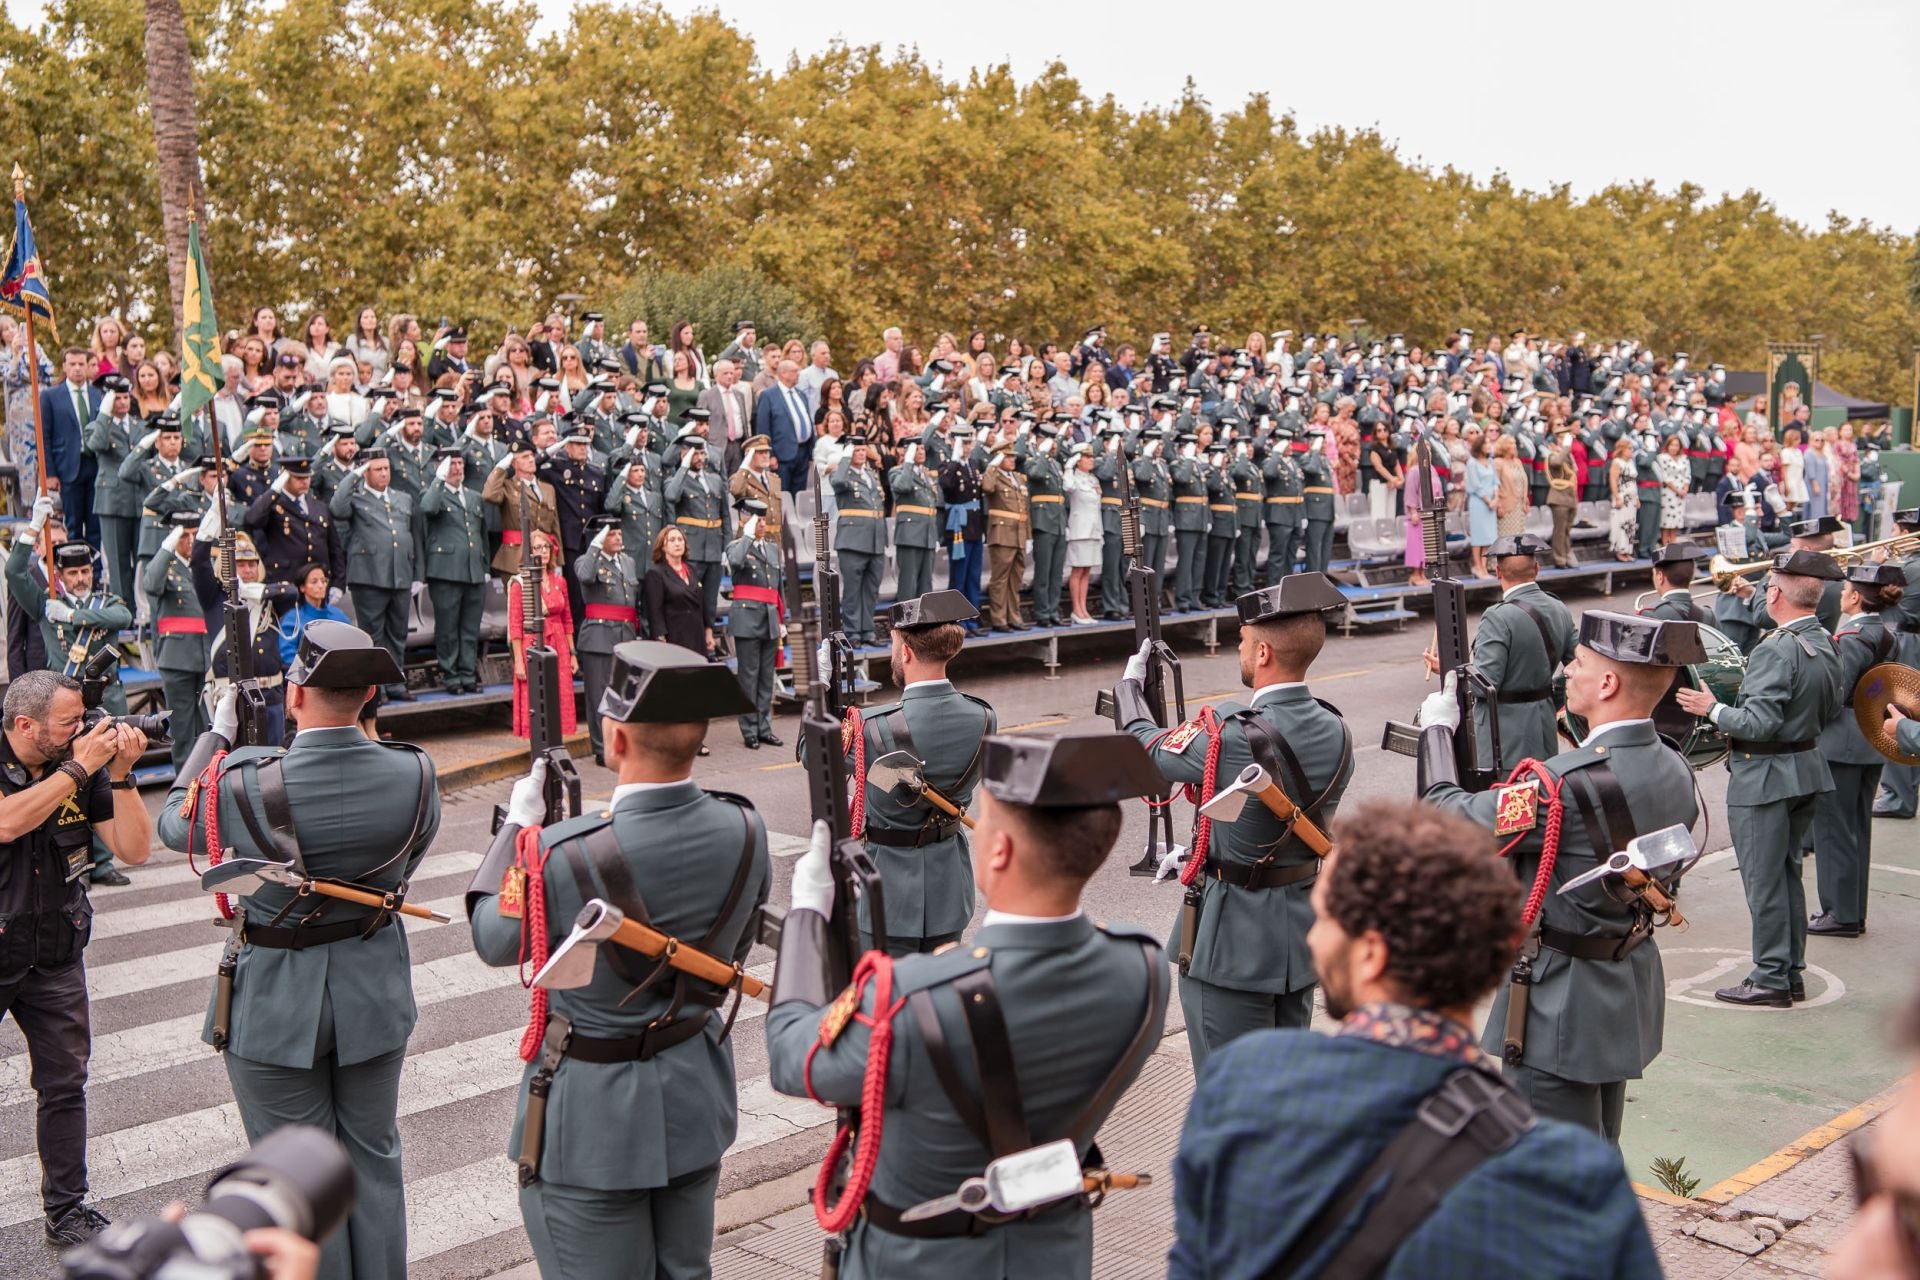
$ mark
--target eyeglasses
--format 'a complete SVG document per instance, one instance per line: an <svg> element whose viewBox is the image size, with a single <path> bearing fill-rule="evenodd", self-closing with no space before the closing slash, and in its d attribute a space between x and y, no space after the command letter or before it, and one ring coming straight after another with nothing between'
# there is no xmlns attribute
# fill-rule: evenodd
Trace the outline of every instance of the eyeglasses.
<svg viewBox="0 0 1920 1280"><path fill-rule="evenodd" d="M1855 1209L1862 1208L1875 1197L1884 1194L1890 1197L1900 1246L1909 1274L1920 1269L1920 1193L1882 1185L1872 1159L1873 1140L1866 1134L1856 1134L1847 1146L1855 1187Z"/></svg>

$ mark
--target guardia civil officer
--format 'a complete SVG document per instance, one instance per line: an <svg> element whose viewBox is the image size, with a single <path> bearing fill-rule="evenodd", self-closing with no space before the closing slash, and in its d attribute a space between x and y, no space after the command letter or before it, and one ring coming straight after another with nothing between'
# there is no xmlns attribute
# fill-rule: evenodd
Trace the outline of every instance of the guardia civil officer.
<svg viewBox="0 0 1920 1280"><path fill-rule="evenodd" d="M537 1048L529 1060L507 1153L520 1164L520 1209L542 1274L555 1280L677 1279L708 1276L721 1157L736 1136L737 1108L729 1018L722 1016L729 992L610 943L601 947L589 986L551 992ZM475 948L484 962L504 968L559 946L586 900L600 898L690 946L737 964L754 944L753 921L770 888L770 867L763 821L743 797L701 790L690 774L712 716L744 714L748 705L731 673L685 649L657 641L621 644L599 712L610 763L619 776L609 806L538 832L538 857L515 859L520 833L541 821L544 761L515 787L506 820L466 895ZM526 903L544 900L546 937L531 938Z"/></svg>
<svg viewBox="0 0 1920 1280"><path fill-rule="evenodd" d="M1176 613L1201 609L1209 518L1207 472L1199 457L1199 443L1188 433L1181 434L1177 456L1169 467L1173 497L1172 525L1176 548L1174 591Z"/></svg>
<svg viewBox="0 0 1920 1280"><path fill-rule="evenodd" d="M416 541L414 500L394 484L386 450L377 447L360 451L355 466L341 482L330 501L330 509L348 551L347 583L357 618L375 643L392 655L396 672L403 671L412 585L417 579ZM398 674L383 692L388 698L401 701L415 700Z"/></svg>
<svg viewBox="0 0 1920 1280"><path fill-rule="evenodd" d="M1715 624L1750 655L1758 641L1779 625L1767 606L1768 572L1755 579L1735 578L1730 591L1724 592L1715 601ZM1789 526L1789 549L1825 554L1832 550L1836 533L1846 526L1837 518L1831 516L1797 522ZM1838 580L1826 580L1816 610L1818 622L1831 636L1840 626L1840 584Z"/></svg>
<svg viewBox="0 0 1920 1280"><path fill-rule="evenodd" d="M185 766L194 742L206 729L207 714L201 697L210 658L208 621L196 591L190 566L195 531L202 521L201 513L182 509L167 517L171 528L144 569L143 586L152 610L156 628L155 653L165 701L171 713L172 759L177 777Z"/></svg>
<svg viewBox="0 0 1920 1280"><path fill-rule="evenodd" d="M576 647L585 685L587 707L598 707L610 680L618 647L639 637L642 575L634 557L628 553L619 517L605 514L593 518L588 549L571 563L572 574L581 584L586 612L577 632ZM606 768L605 743L600 715L588 716L595 761Z"/></svg>
<svg viewBox="0 0 1920 1280"><path fill-rule="evenodd" d="M603 470L591 464L590 451L594 431L588 423L576 421L563 432L560 455L541 458L536 473L551 485L556 500L563 563L571 564L583 554L592 535L591 521L602 512L607 484ZM584 602L578 577L567 575L570 604L577 620L584 616Z"/></svg>
<svg viewBox="0 0 1920 1280"><path fill-rule="evenodd" d="M140 500L146 490L123 479L120 473L144 427L132 408L131 383L118 373L105 375L97 381L105 392L98 413L86 430L85 447L98 461L92 508L101 526L105 585L130 602L135 589L134 555L139 531Z"/></svg>
<svg viewBox="0 0 1920 1280"><path fill-rule="evenodd" d="M677 461L664 460L662 464L674 468L663 492L672 523L681 529L687 540L686 561L701 584L706 629L711 630L717 614L724 547L731 533L729 506L725 478L710 468L705 439L692 433L698 424L691 424L680 440L681 450Z"/></svg>
<svg viewBox="0 0 1920 1280"><path fill-rule="evenodd" d="M1126 430L1109 423L1099 431L1093 475L1100 488L1101 560L1100 600L1102 620L1115 621L1130 616L1126 558L1122 529L1123 500L1121 496L1123 472L1129 472L1132 464L1126 453ZM1136 553L1145 561L1144 547ZM1130 489L1132 476L1125 476ZM1146 524L1142 505L1142 527Z"/></svg>
<svg viewBox="0 0 1920 1280"><path fill-rule="evenodd" d="M1801 868L1820 794L1833 788L1831 773L1819 747L1819 734L1842 705L1841 668L1831 637L1815 616L1826 583L1840 581L1842 573L1830 555L1797 549L1776 554L1767 582L1763 608L1780 625L1762 638L1750 655L1736 705L1721 704L1709 691L1678 689L1675 699L1687 712L1705 716L1729 738L1727 815L1752 922L1753 971L1738 985L1716 990L1715 999L1738 1005L1786 1008L1803 995L1807 917Z"/></svg>
<svg viewBox="0 0 1920 1280"><path fill-rule="evenodd" d="M1675 542L1661 548L1652 561L1652 575L1654 587L1660 599L1637 611L1643 617L1708 624L1712 619L1694 600L1689 587L1694 578L1697 562L1703 553L1700 548L1689 542Z"/></svg>
<svg viewBox="0 0 1920 1280"><path fill-rule="evenodd" d="M1174 492L1169 466L1163 457L1166 435L1161 429L1149 427L1140 434L1139 456L1133 464L1141 509L1141 555L1146 565L1154 571L1157 581L1166 586L1165 562L1169 536L1174 530L1172 507Z"/></svg>
<svg viewBox="0 0 1920 1280"><path fill-rule="evenodd" d="M616 464L610 464L611 482L604 502L605 512L619 518L625 546L638 562L649 557L656 541L668 522L665 500L645 459L654 456L643 452L635 452Z"/></svg>
<svg viewBox="0 0 1920 1280"><path fill-rule="evenodd" d="M888 484L894 500L893 540L896 554L896 599L916 598L932 590L932 568L941 540L943 529L942 500L938 477L925 466L927 444L916 440L904 446L902 462L888 473Z"/></svg>
<svg viewBox="0 0 1920 1280"><path fill-rule="evenodd" d="M94 589L93 549L81 541L61 541L53 547L57 587L51 595L43 581L30 571L39 554L40 537L53 515L53 498L44 494L35 500L24 538L16 535L6 561L5 574L10 596L30 617L38 619L49 666L76 680L89 659L103 649L116 646L120 630L132 625L134 615L127 603L109 591ZM106 688L102 706L114 715L126 715L128 708L124 691L117 680Z"/></svg>
<svg viewBox="0 0 1920 1280"><path fill-rule="evenodd" d="M489 572L487 512L496 509L465 483L466 452L455 446L437 448L434 476L418 500L421 529L421 567L433 611L435 655L443 690L451 694L479 692L477 663Z"/></svg>
<svg viewBox="0 0 1920 1280"><path fill-rule="evenodd" d="M1663 970L1652 934L1658 912L1644 897L1630 896L1619 881L1591 882L1565 895L1561 888L1640 837L1673 825L1691 827L1699 815L1691 767L1655 730L1652 713L1673 684L1680 666L1705 660L1696 624L1592 610L1582 616L1579 646L1567 671L1567 705L1590 726L1583 743L1542 762L1558 784L1559 836L1542 908L1522 944L1523 962L1497 994L1483 1035L1483 1048L1504 1060L1504 1074L1537 1114L1584 1127L1618 1144L1627 1080L1638 1079L1662 1047L1665 999ZM1421 711L1420 798L1466 817L1495 835L1524 887L1536 885L1552 809L1531 778L1475 795L1458 785L1453 740L1459 721L1457 700L1445 691L1429 696Z"/></svg>
<svg viewBox="0 0 1920 1280"><path fill-rule="evenodd" d="M864 433L857 432L847 437L848 449L828 478L836 501L833 546L840 570L842 596L840 625L855 646L874 644L878 593L886 562L885 482L875 464L876 447Z"/></svg>
<svg viewBox="0 0 1920 1280"><path fill-rule="evenodd" d="M1645 1222L1617 1149L1571 1126L1534 1117L1471 1032L1477 1003L1507 975L1519 930L1521 897L1485 829L1417 802L1377 801L1343 816L1332 832L1334 849L1314 888L1312 951L1334 1033L1286 1029L1247 1035L1212 1057L1193 1094L1174 1164L1175 1239L1167 1271L1172 1280L1263 1280L1267 1277L1377 1276L1389 1280L1508 1276L1641 1280L1661 1274Z"/></svg>
<svg viewBox="0 0 1920 1280"><path fill-rule="evenodd" d="M1273 429L1268 453L1261 465L1268 553L1264 585L1271 586L1295 570L1304 536L1304 504L1300 467L1291 450L1293 432L1282 425Z"/></svg>
<svg viewBox="0 0 1920 1280"><path fill-rule="evenodd" d="M325 1242L319 1274L328 1280L397 1280L407 1272L406 1214L397 1108L406 1043L416 1021L407 933L389 906L367 907L269 881L234 901L231 975L216 977L203 1041L223 1049L227 1073L250 1142L291 1123L320 1123L345 1145L353 1161L356 1195L347 1227ZM224 858L290 861L301 876L341 883L404 902L409 880L437 834L441 812L434 768L424 750L368 737L357 722L377 687L397 683L401 675L390 654L364 631L344 623L319 619L306 625L288 679L287 709L301 728L285 748L236 747L236 699L231 691L216 705L212 730L197 736L160 814L159 835L170 849L207 854L209 817L215 809ZM214 867L204 887L216 887L222 873Z"/></svg>
<svg viewBox="0 0 1920 1280"><path fill-rule="evenodd" d="M902 691L899 703L850 714L847 762L854 771L851 785L864 800L866 846L882 877L888 950L895 955L931 950L958 937L972 917L975 887L968 873L969 845L963 824L924 798L867 784L862 768L895 751L906 752L921 764L927 784L959 810L966 811L979 779L985 739L997 729L997 716L989 703L955 689L946 670L964 644L963 625L979 615L958 591L938 590L889 608L891 680ZM862 929L870 927L862 903Z"/></svg>
<svg viewBox="0 0 1920 1280"><path fill-rule="evenodd" d="M1324 573L1330 563L1334 520L1334 496L1332 467L1326 453L1328 436L1323 429L1315 427L1308 430L1309 449L1299 460L1303 518L1304 559L1307 571Z"/></svg>
<svg viewBox="0 0 1920 1280"><path fill-rule="evenodd" d="M826 823L817 824L811 848L797 863L766 1030L770 1079L780 1092L848 1106L884 1094L884 1137L869 1181L858 1174L833 1208L846 1225L834 1244L840 1280L903 1276L1087 1278L1092 1270L1092 1216L1084 1195L1046 1203L1008 1221L955 1209L907 1222L905 1211L951 1194L994 1159L1067 1138L1083 1162L1096 1161L1093 1138L1162 1035L1168 994L1165 957L1148 932L1089 920L1080 898L1120 834L1120 801L1152 792L1161 784L1137 744L1121 734L1097 733L1051 739L1009 736L988 738L971 877L989 904L984 923L969 946L872 962L889 987L891 1054L875 1051L875 988L860 983L835 1003L828 970L827 921L834 902Z"/></svg>
<svg viewBox="0 0 1920 1280"><path fill-rule="evenodd" d="M782 595L783 577L780 548L768 535L769 512L765 504L753 498L742 502L737 537L725 549L725 560L732 583L732 599L727 616L727 632L731 637L741 689L754 709L740 716L739 725L745 746L756 750L760 744L785 745L774 731L771 715L776 665L784 632Z"/></svg>
<svg viewBox="0 0 1920 1280"><path fill-rule="evenodd" d="M1808 933L1849 939L1865 933L1872 840L1872 807L1886 759L1865 740L1852 707L1854 691L1867 669L1886 661L1900 661L1912 666L1920 643L1896 630L1907 578L1899 566L1868 563L1848 568L1842 594L1842 622L1833 640L1840 667L1841 707L1820 731L1820 746L1834 785L1817 797L1813 829L1820 911L1809 920Z"/></svg>
<svg viewBox="0 0 1920 1280"><path fill-rule="evenodd" d="M1489 546L1487 556L1503 593L1500 600L1485 609L1475 630L1471 652L1473 662L1497 690L1495 709L1500 739L1499 768L1505 771L1527 758L1545 760L1557 753L1554 682L1562 664L1572 658L1576 637L1571 613L1561 601L1537 586L1538 557L1548 549L1536 539L1524 534L1501 538ZM1490 733L1483 710L1477 710L1474 731L1481 737L1481 759L1491 758ZM1438 657L1431 649L1424 655L1430 671L1438 673Z"/></svg>
<svg viewBox="0 0 1920 1280"><path fill-rule="evenodd" d="M1027 482L1031 524L1033 565L1032 594L1036 626L1058 626L1066 543L1066 510L1064 492L1064 472L1057 456L1057 430L1044 423L1036 425L1021 467Z"/></svg>
<svg viewBox="0 0 1920 1280"><path fill-rule="evenodd" d="M1248 804L1234 823L1206 823L1179 873L1188 890L1174 928L1174 954L1183 961L1180 985L1188 1038L1197 1072L1211 1053L1250 1030L1308 1026L1314 978L1305 938L1313 920L1309 897L1320 860L1295 830L1260 804ZM1145 695L1146 651L1129 658L1124 678L1114 691L1117 723L1145 744L1161 774L1172 783L1204 784L1210 736L1219 736L1216 785L1226 787L1250 764L1258 764L1323 832L1335 814L1354 767L1351 737L1337 709L1311 694L1307 673L1326 641L1324 611L1344 606L1339 589L1323 574L1303 572L1238 599L1240 680L1254 692L1249 705L1163 731L1154 721Z"/></svg>
<svg viewBox="0 0 1920 1280"><path fill-rule="evenodd" d="M1015 443L1004 440L992 449L989 463L980 483L987 510L988 602L987 617L990 626L1003 631L1023 631L1028 629L1021 616L1020 595L1026 568L1026 552L1030 536L1030 504L1026 477L1016 469Z"/></svg>
<svg viewBox="0 0 1920 1280"><path fill-rule="evenodd" d="M1916 812L1916 783L1920 781L1920 768L1889 762L1883 766L1881 790L1876 798L1873 817L1912 819ZM1912 637L1920 635L1920 549L1901 559L1887 561L1896 564L1903 570L1905 586L1897 628L1906 644L1920 646ZM1894 524L1903 533L1920 532L1920 506L1894 512Z"/></svg>

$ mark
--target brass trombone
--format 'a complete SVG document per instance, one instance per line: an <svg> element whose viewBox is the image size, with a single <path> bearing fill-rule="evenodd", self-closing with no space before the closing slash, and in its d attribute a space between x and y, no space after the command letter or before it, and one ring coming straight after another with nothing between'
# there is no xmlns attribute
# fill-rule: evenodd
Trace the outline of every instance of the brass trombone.
<svg viewBox="0 0 1920 1280"><path fill-rule="evenodd" d="M1843 569L1867 560L1873 551L1884 551L1890 559L1920 552L1920 532L1912 532L1882 540L1833 550L1829 553ZM1722 592L1731 591L1734 581L1745 576L1773 568L1772 558L1754 562L1735 564L1722 555L1716 555L1710 560L1708 571L1715 588Z"/></svg>

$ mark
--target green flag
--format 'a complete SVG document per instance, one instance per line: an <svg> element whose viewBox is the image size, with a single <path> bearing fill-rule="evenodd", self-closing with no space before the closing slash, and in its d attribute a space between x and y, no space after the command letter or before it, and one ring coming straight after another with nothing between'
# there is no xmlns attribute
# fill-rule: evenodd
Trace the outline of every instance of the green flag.
<svg viewBox="0 0 1920 1280"><path fill-rule="evenodd" d="M179 414L184 421L209 404L225 384L219 353L219 336L213 308L210 286L196 221L190 219L187 270L182 312L184 333Z"/></svg>

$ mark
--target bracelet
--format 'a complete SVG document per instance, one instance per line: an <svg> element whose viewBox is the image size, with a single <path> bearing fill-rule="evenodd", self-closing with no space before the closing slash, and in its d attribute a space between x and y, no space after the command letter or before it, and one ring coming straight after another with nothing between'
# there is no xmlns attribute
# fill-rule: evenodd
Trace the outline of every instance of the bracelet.
<svg viewBox="0 0 1920 1280"><path fill-rule="evenodd" d="M78 762L70 759L62 762L58 767L59 772L69 777L74 783L76 793L83 791L88 787L91 779L91 772Z"/></svg>

